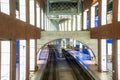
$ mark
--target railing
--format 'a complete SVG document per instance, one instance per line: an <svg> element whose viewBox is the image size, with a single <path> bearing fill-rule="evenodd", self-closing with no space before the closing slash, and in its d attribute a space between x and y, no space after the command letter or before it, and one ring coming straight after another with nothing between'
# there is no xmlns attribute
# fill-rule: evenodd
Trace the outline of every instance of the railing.
<svg viewBox="0 0 120 80"><path fill-rule="evenodd" d="M65 50L63 49L62 51L64 54L67 60L70 60L67 62L70 62L74 63L75 67L77 67L77 68L79 72L77 72L81 75L83 75L81 76L85 79L83 80L96 80L86 69L87 68L83 67L83 65L79 62L70 54ZM100 79L96 79L98 80ZM70 63L70 64L71 64L72 63ZM78 76L78 75L77 74L77 76ZM79 80L79 79L78 78L78 80Z"/></svg>

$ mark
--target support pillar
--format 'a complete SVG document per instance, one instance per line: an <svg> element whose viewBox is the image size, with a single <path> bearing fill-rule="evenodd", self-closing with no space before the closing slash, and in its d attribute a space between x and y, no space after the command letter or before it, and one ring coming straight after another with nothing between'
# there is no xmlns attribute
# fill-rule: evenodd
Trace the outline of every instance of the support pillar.
<svg viewBox="0 0 120 80"><path fill-rule="evenodd" d="M40 20L41 18L40 23L40 28L42 31L42 17L41 12L42 14L41 6L40 8ZM50 24L50 23L49 22L49 24Z"/></svg>
<svg viewBox="0 0 120 80"><path fill-rule="evenodd" d="M29 48L30 50L29 43L29 39L27 39L26 42L26 80L29 80L30 68L29 70L30 66L30 53L29 50L30 52Z"/></svg>
<svg viewBox="0 0 120 80"><path fill-rule="evenodd" d="M112 66L113 70L112 68L113 75L112 77L113 79L114 80L118 80L118 59L117 48L118 50L117 45L117 39L113 39L112 48L113 53L112 56Z"/></svg>
<svg viewBox="0 0 120 80"><path fill-rule="evenodd" d="M98 39L98 71L101 72L102 71L101 66L101 41L102 40Z"/></svg>
<svg viewBox="0 0 120 80"><path fill-rule="evenodd" d="M29 50L30 52L29 48L30 50L29 43L30 43L28 38L26 41L26 80L29 80L30 68L30 53ZM26 0L26 21L29 25L30 21L30 19L29 6L30 5L29 0Z"/></svg>
<svg viewBox="0 0 120 80"><path fill-rule="evenodd" d="M113 80L118 80L118 55L117 50L118 52L117 48L118 50L118 45L117 40L114 36L116 33L114 33L113 37L114 38L112 42L113 42L112 45L112 52L113 50L112 59L112 67L113 75L112 76ZM112 28L114 29L117 27L114 27L118 25L116 24L118 21L118 1L120 0L113 0L112 4L113 4L112 8L113 6L112 11L112 15L113 19L112 20L113 24Z"/></svg>
<svg viewBox="0 0 120 80"><path fill-rule="evenodd" d="M75 31L78 31L78 21L77 17L79 16L75 15L75 20L76 18L75 22L76 20L75 25L76 23L76 27ZM68 24L68 21L67 22ZM67 28L68 28L68 27L67 26Z"/></svg>
<svg viewBox="0 0 120 80"><path fill-rule="evenodd" d="M88 13L89 17L89 25L88 30L92 29L91 28L91 22L92 24L91 20L92 18L91 13L92 11L90 6L89 11L89 15Z"/></svg>
<svg viewBox="0 0 120 80"><path fill-rule="evenodd" d="M0 41L0 74L1 74L1 39ZM1 75L0 75L0 79L1 79Z"/></svg>
<svg viewBox="0 0 120 80"><path fill-rule="evenodd" d="M73 15L71 15L71 19L72 17L71 22L71 31L73 31Z"/></svg>
<svg viewBox="0 0 120 80"><path fill-rule="evenodd" d="M101 22L102 18L101 20L102 13L101 15L102 9L102 0L98 0L98 10L99 8L98 13L98 17L99 15L98 20L98 27L100 27L101 26Z"/></svg>
<svg viewBox="0 0 120 80"><path fill-rule="evenodd" d="M26 22L29 23L30 22L29 9L29 0L26 0Z"/></svg>
<svg viewBox="0 0 120 80"><path fill-rule="evenodd" d="M34 15L35 17L34 22L36 27L37 25L37 21L36 18L37 20L36 16L37 18L36 11L37 11L36 8L36 2L37 4L36 0L34 0Z"/></svg>
<svg viewBox="0 0 120 80"><path fill-rule="evenodd" d="M10 80L16 80L16 40L14 39L13 38L10 42Z"/></svg>
<svg viewBox="0 0 120 80"><path fill-rule="evenodd" d="M35 70L36 72L38 68L37 65L37 39L35 39Z"/></svg>
<svg viewBox="0 0 120 80"><path fill-rule="evenodd" d="M15 19L16 17L16 3L15 5L16 1L17 0L10 0L10 16L14 17Z"/></svg>
<svg viewBox="0 0 120 80"><path fill-rule="evenodd" d="M99 37L98 42L98 71L101 72L102 71L101 66L101 39ZM102 26L101 25L101 19L102 21L101 16L102 6L101 8L102 4L102 0L98 0L99 5L98 6L99 10L98 11L99 18L98 27Z"/></svg>

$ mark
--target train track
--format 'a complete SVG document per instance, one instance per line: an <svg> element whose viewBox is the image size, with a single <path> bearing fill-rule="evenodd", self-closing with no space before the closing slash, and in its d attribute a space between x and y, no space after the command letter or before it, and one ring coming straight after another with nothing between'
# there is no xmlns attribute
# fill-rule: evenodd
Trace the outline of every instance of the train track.
<svg viewBox="0 0 120 80"><path fill-rule="evenodd" d="M56 77L56 57L54 49L50 48L49 50L49 54L46 67L44 73L44 74L41 80L57 80Z"/></svg>
<svg viewBox="0 0 120 80"><path fill-rule="evenodd" d="M86 74L84 70L83 71L80 65L79 65L71 55L64 50L63 51L64 56L63 58L59 58L55 55L58 54L56 50L57 49L52 48L54 47L49 46L49 55L45 70L41 80L96 80L88 74Z"/></svg>

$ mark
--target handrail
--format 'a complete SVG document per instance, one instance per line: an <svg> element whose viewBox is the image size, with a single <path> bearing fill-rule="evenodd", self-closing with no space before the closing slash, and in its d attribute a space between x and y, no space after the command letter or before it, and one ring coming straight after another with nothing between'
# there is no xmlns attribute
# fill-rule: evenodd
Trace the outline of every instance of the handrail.
<svg viewBox="0 0 120 80"><path fill-rule="evenodd" d="M72 60L70 61L74 60L75 62L79 67L79 71L82 72L81 76L82 75L85 79L86 78L85 80L87 79L88 80L96 80L96 78L89 72L88 71L84 66L83 68L83 65L79 62L67 51L63 49L63 51L62 49L63 53L64 53ZM97 80L99 80L98 78ZM83 72L84 72L85 73L83 73ZM90 79L88 79L88 78L89 78Z"/></svg>
<svg viewBox="0 0 120 80"><path fill-rule="evenodd" d="M86 64L81 60L78 61L78 60L74 58L81 66L81 67L85 68L83 69L87 69L85 70L92 75L95 79L96 80L100 80L100 78L94 74ZM74 55L69 54L72 56ZM68 51L68 53L69 53L69 52ZM85 67L83 67L83 66L84 66Z"/></svg>
<svg viewBox="0 0 120 80"><path fill-rule="evenodd" d="M96 80L96 77L89 71L87 66L81 61L80 62L75 59L75 61L80 65L78 66L82 66L80 67L84 70L83 71L87 73L87 75L91 77L92 78L94 78L91 80ZM100 80L98 77L97 80ZM83 66L84 64L84 68Z"/></svg>

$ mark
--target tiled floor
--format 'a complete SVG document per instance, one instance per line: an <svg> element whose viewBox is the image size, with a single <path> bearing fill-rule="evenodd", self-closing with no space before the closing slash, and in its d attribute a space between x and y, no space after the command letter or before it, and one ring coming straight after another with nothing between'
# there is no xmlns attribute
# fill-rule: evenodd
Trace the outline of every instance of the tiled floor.
<svg viewBox="0 0 120 80"><path fill-rule="evenodd" d="M45 67L46 61L45 60L41 60L39 61L38 62L38 67L39 67L37 72L33 73L30 74L30 79L28 80L40 80L40 76L41 77Z"/></svg>
<svg viewBox="0 0 120 80"><path fill-rule="evenodd" d="M76 78L74 74L73 76L73 71L65 59L58 59L57 61L57 65L56 69L57 73L57 77L60 78L56 80L76 80Z"/></svg>
<svg viewBox="0 0 120 80"><path fill-rule="evenodd" d="M87 64L89 72L95 77L96 77L96 80L112 80L112 75L111 77L112 74L108 72L98 72L98 65L95 65L95 61L88 60L84 61L86 60L82 61L85 63L86 66ZM46 60L40 60L39 62L38 60L38 64L37 62L39 69L37 72L33 73L30 74L30 80L40 80L40 78L42 74L45 67ZM110 65L111 65L111 64L110 63Z"/></svg>
<svg viewBox="0 0 120 80"><path fill-rule="evenodd" d="M98 72L98 65L92 64L94 62L88 61L84 61L84 62L88 67L92 74L97 77L101 80L112 80L112 75L111 77L112 74L108 72Z"/></svg>
<svg viewBox="0 0 120 80"><path fill-rule="evenodd" d="M87 65L89 71L93 76L97 78L96 80L99 78L99 80L112 80L112 72L111 71L112 70L112 67L111 66L112 66L112 63L108 63L107 65L109 66L108 69L110 70L108 72L98 72L98 65L95 65L95 60L87 60L87 58L84 57L88 57L82 53L78 51L69 51L73 53L71 55L73 55L76 59L80 61L82 60L84 64ZM76 56L80 57L80 59L76 58ZM82 58L85 58L85 59ZM79 54L78 53L79 53ZM86 60L85 60L86 59Z"/></svg>
<svg viewBox="0 0 120 80"><path fill-rule="evenodd" d="M98 66L94 64L89 64L92 62L88 61L90 62L86 61L85 63L88 67L92 75L93 75L98 78L100 79L98 80L112 80L111 74L110 74L107 72L98 72ZM33 74L32 72L31 76L31 79L29 80L40 80L40 78L42 74L45 64L42 64L44 61L42 61L40 62L42 63L38 65L40 69L35 73Z"/></svg>
<svg viewBox="0 0 120 80"><path fill-rule="evenodd" d="M98 78L100 79L98 80L112 80L111 74L108 72L98 72L98 66L94 64L90 64L93 62L87 61L85 63L88 67L92 75L93 75ZM38 65L40 69L35 73L33 74L32 72L31 77L31 79L29 80L40 80L40 78L42 74L45 64L44 63L43 65L44 61L40 61L41 64Z"/></svg>

